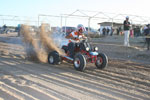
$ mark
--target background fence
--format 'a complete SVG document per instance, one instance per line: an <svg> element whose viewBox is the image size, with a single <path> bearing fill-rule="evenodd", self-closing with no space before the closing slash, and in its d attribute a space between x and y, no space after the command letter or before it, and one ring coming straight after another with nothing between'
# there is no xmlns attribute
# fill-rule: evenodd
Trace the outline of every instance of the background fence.
<svg viewBox="0 0 150 100"><path fill-rule="evenodd" d="M83 24L85 26L90 27L99 28L99 27L98 23L105 22L112 22L123 23L123 20L124 22L126 16L129 16L131 24L138 24L142 25L150 23L150 17L141 16L126 14L121 14L109 13L96 11L78 10L77 10L70 14L62 14L57 16L53 15L46 15L40 14L36 17L21 16L7 15L0 15L0 26L3 26L5 24L8 26L17 26L19 24L27 24L37 26L41 25L41 23L47 23L51 25L52 26L56 27L56 26L60 27L65 26L72 26L76 27L78 23L79 24Z"/></svg>

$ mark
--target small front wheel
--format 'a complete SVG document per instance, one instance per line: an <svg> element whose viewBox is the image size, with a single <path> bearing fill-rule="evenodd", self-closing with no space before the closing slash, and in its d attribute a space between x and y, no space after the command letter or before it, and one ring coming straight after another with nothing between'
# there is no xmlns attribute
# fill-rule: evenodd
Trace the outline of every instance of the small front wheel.
<svg viewBox="0 0 150 100"><path fill-rule="evenodd" d="M83 71L85 69L86 65L86 60L84 56L81 54L79 53L75 55L74 60L74 68L79 71Z"/></svg>
<svg viewBox="0 0 150 100"><path fill-rule="evenodd" d="M107 68L108 60L107 56L103 53L99 53L99 55L97 57L96 63L95 64L98 69L104 69L106 66Z"/></svg>

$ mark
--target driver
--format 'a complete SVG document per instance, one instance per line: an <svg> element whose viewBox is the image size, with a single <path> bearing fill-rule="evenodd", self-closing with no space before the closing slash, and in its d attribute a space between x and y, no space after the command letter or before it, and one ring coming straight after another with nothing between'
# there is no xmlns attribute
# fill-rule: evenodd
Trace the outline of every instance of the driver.
<svg viewBox="0 0 150 100"><path fill-rule="evenodd" d="M77 30L73 32L72 32L68 35L65 37L70 40L69 41L68 48L70 57L73 58L74 56L75 43L80 41L78 40L81 38L85 39L86 38L83 33L83 32L87 30L85 28L82 24L78 24L80 25L77 25Z"/></svg>

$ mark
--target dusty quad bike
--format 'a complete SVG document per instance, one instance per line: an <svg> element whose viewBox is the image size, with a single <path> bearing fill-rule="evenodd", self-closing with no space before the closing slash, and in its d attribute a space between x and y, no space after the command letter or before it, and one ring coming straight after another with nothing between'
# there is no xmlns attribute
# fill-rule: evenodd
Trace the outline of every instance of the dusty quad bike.
<svg viewBox="0 0 150 100"><path fill-rule="evenodd" d="M59 55L60 54L56 51L53 51L49 53L48 58L48 62L51 64L61 64L61 63L63 60L73 64L75 69L79 71L83 71L85 69L86 65L87 62L94 63L95 63L96 67L99 69L103 69L107 66L108 62L108 60L107 56L103 53L98 53L97 50L98 52L98 47L96 47L92 48L90 44L87 41L87 39L83 39L85 40L82 40L78 43L76 43L75 50L74 49L75 55L74 53L74 58L69 57L69 55L68 46L62 46L62 49L65 51L66 55L67 56Z"/></svg>

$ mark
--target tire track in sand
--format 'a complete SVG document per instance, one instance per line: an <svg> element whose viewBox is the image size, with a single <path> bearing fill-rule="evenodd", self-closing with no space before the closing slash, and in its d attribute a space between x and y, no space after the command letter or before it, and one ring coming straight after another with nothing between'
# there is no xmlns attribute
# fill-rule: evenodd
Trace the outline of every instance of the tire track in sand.
<svg viewBox="0 0 150 100"><path fill-rule="evenodd" d="M39 69L39 68L38 67L38 69Z"/></svg>

